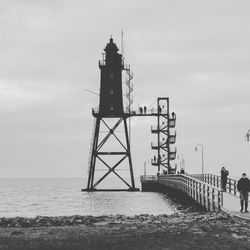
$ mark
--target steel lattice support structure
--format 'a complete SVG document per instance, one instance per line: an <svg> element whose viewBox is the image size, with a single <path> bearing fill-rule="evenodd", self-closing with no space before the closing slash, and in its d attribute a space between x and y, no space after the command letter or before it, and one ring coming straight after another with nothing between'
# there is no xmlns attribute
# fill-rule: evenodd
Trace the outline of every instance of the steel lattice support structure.
<svg viewBox="0 0 250 250"><path fill-rule="evenodd" d="M109 126L104 118L100 117L97 117L95 129L94 139L91 158L89 170L89 174L87 187L86 191L97 191L97 186L111 173L113 173L129 188L125 190L134 191L139 190L135 188L134 176L133 171L131 155L129 139L127 123L125 117L120 118L114 123L112 127ZM116 172L116 168L126 159L128 160L131 182L130 184ZM124 151L102 151L102 149L105 144L110 138L113 135L118 142L122 147ZM95 168L97 158L101 162L107 167L107 171L102 177L95 181ZM115 133L118 127L118 126L123 123L125 131L126 143L124 144ZM120 156L122 157L112 166L108 163L101 157L105 155L109 155L111 157L115 155ZM108 132L105 137L101 140L99 140L100 126L101 122L105 125L108 130ZM118 190L116 189L108 189L110 191ZM101 189L104 190L106 191L107 189Z"/></svg>

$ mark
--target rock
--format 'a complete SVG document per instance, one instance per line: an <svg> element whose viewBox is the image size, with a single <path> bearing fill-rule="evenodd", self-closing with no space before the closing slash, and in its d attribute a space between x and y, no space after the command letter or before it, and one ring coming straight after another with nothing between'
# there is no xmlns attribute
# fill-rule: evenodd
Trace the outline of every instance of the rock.
<svg viewBox="0 0 250 250"><path fill-rule="evenodd" d="M105 226L109 224L109 222L104 222L106 221L102 222L97 222L92 225L99 226Z"/></svg>
<svg viewBox="0 0 250 250"><path fill-rule="evenodd" d="M13 230L10 234L15 236L16 235L23 235L24 233L20 231L16 230L14 232Z"/></svg>
<svg viewBox="0 0 250 250"><path fill-rule="evenodd" d="M121 222L117 220L109 222L111 224L121 224Z"/></svg>

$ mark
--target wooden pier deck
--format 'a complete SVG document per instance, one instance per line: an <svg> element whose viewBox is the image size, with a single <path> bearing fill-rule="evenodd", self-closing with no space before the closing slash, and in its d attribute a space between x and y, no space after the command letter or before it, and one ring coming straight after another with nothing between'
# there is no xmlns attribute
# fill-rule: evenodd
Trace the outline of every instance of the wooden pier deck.
<svg viewBox="0 0 250 250"><path fill-rule="evenodd" d="M223 195L223 207L222 207L225 211L230 213L238 217L244 218L250 220L250 213L240 212L240 201L239 197L226 192L224 192ZM249 204L248 207L250 207L250 202L247 204Z"/></svg>

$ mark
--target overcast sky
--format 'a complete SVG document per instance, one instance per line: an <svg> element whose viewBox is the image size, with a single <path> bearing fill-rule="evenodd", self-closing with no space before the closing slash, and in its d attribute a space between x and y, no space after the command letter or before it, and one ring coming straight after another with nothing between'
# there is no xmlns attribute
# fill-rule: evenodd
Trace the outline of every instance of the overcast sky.
<svg viewBox="0 0 250 250"><path fill-rule="evenodd" d="M177 149L185 158L186 170L191 173L201 172L201 153L194 150L196 143L202 143L204 147L205 172L218 173L222 166L228 168L231 176L238 176L244 171L250 175L250 144L243 139L250 126L250 14L250 1L211 0L207 1L181 0L131 0L126 1L114 0L0 0L0 153L1 177L53 177L72 176L83 177L86 173L93 119L90 108L97 106L99 101L98 97L83 90L88 89L99 92L100 76L98 62L111 34L119 48L121 28L124 32L126 62L130 64L134 74L134 106L152 104L158 96L170 96L170 110L177 113ZM150 128L156 121L152 119L132 119L132 153L136 177L142 174L144 161L153 156L150 146L151 141ZM149 172L155 173L154 167L148 167Z"/></svg>

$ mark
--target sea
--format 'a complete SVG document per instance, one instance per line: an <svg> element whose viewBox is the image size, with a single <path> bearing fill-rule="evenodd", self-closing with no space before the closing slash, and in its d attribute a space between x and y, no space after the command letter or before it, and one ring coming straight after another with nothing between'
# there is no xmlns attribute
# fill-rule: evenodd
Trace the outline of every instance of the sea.
<svg viewBox="0 0 250 250"><path fill-rule="evenodd" d="M5 217L9 218L18 216L22 217L49 216L61 216L84 215L100 216L105 215L115 215L119 214L128 216L132 216L142 214L150 214L154 215L165 214L169 215L177 212L177 206L164 194L152 192L81 192L81 188L85 188L85 181L81 178L2 178L0 181L0 217Z"/></svg>

